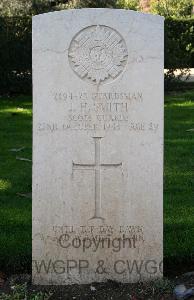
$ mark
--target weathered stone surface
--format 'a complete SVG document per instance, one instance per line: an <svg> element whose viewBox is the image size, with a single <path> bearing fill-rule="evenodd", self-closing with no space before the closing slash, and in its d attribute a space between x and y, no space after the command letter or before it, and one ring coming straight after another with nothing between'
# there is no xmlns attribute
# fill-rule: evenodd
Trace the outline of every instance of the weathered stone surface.
<svg viewBox="0 0 194 300"><path fill-rule="evenodd" d="M86 283L110 279L125 282L132 282L161 276L163 218L162 214L163 180L163 17L123 10L99 9L83 9L62 11L35 16L33 20L33 101L34 109L33 134L33 282L40 284L61 284Z"/></svg>

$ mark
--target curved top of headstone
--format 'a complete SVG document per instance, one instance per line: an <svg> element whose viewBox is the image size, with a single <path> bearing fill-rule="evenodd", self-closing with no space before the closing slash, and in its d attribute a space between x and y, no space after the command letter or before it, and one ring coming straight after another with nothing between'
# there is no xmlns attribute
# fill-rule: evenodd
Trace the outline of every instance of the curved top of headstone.
<svg viewBox="0 0 194 300"><path fill-rule="evenodd" d="M145 18L161 19L162 21L164 18L165 17L156 14L146 13L143 12L126 9L122 9L106 8L82 8L78 9L67 9L58 11L54 11L35 15L31 18L36 19L42 17L55 17L60 16L64 14L80 14L93 13L97 13L102 14L103 12L108 14L109 13L117 14L124 13L138 16L145 16Z"/></svg>

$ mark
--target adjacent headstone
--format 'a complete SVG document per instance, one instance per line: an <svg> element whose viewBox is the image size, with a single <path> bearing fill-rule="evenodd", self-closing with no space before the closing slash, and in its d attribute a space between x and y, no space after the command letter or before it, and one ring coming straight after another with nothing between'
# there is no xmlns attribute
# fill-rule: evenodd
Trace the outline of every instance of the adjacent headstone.
<svg viewBox="0 0 194 300"><path fill-rule="evenodd" d="M126 10L96 9L83 9L81 10L69 10L44 14L33 17L33 105L34 109L33 130L33 283L38 284L65 284L98 282L110 279L125 282L132 282L162 276L163 220L162 212L163 184L163 18L159 16L139 13Z"/></svg>

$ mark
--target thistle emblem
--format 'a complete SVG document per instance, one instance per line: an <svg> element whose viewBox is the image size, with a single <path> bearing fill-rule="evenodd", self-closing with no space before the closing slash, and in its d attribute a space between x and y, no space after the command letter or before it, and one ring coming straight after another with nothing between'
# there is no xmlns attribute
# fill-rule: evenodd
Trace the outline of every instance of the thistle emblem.
<svg viewBox="0 0 194 300"><path fill-rule="evenodd" d="M122 72L126 64L128 55L126 45L124 40L118 32L111 28L106 26L99 25L97 26L91 26L84 29L75 36L70 45L69 50L69 58L70 64L75 73L81 78L85 80L89 81L95 84L105 83L114 79Z"/></svg>

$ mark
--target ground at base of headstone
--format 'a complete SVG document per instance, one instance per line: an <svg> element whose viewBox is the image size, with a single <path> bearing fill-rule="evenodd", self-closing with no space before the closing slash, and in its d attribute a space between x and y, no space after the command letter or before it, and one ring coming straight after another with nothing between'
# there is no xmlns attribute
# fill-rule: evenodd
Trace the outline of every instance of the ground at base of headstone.
<svg viewBox="0 0 194 300"><path fill-rule="evenodd" d="M188 290L194 288L194 272L190 272L178 277L171 279L165 278L143 283L141 282L133 284L124 284L112 281L108 281L104 283L95 283L84 285L54 286L35 286L31 284L31 276L27 274L17 275L12 276L6 280L0 291L0 300L61 300L68 300L72 299L77 300L149 300L189 299L193 300L194 296L191 295L187 298L183 296L175 294L176 288L180 289L180 285L184 286Z"/></svg>

